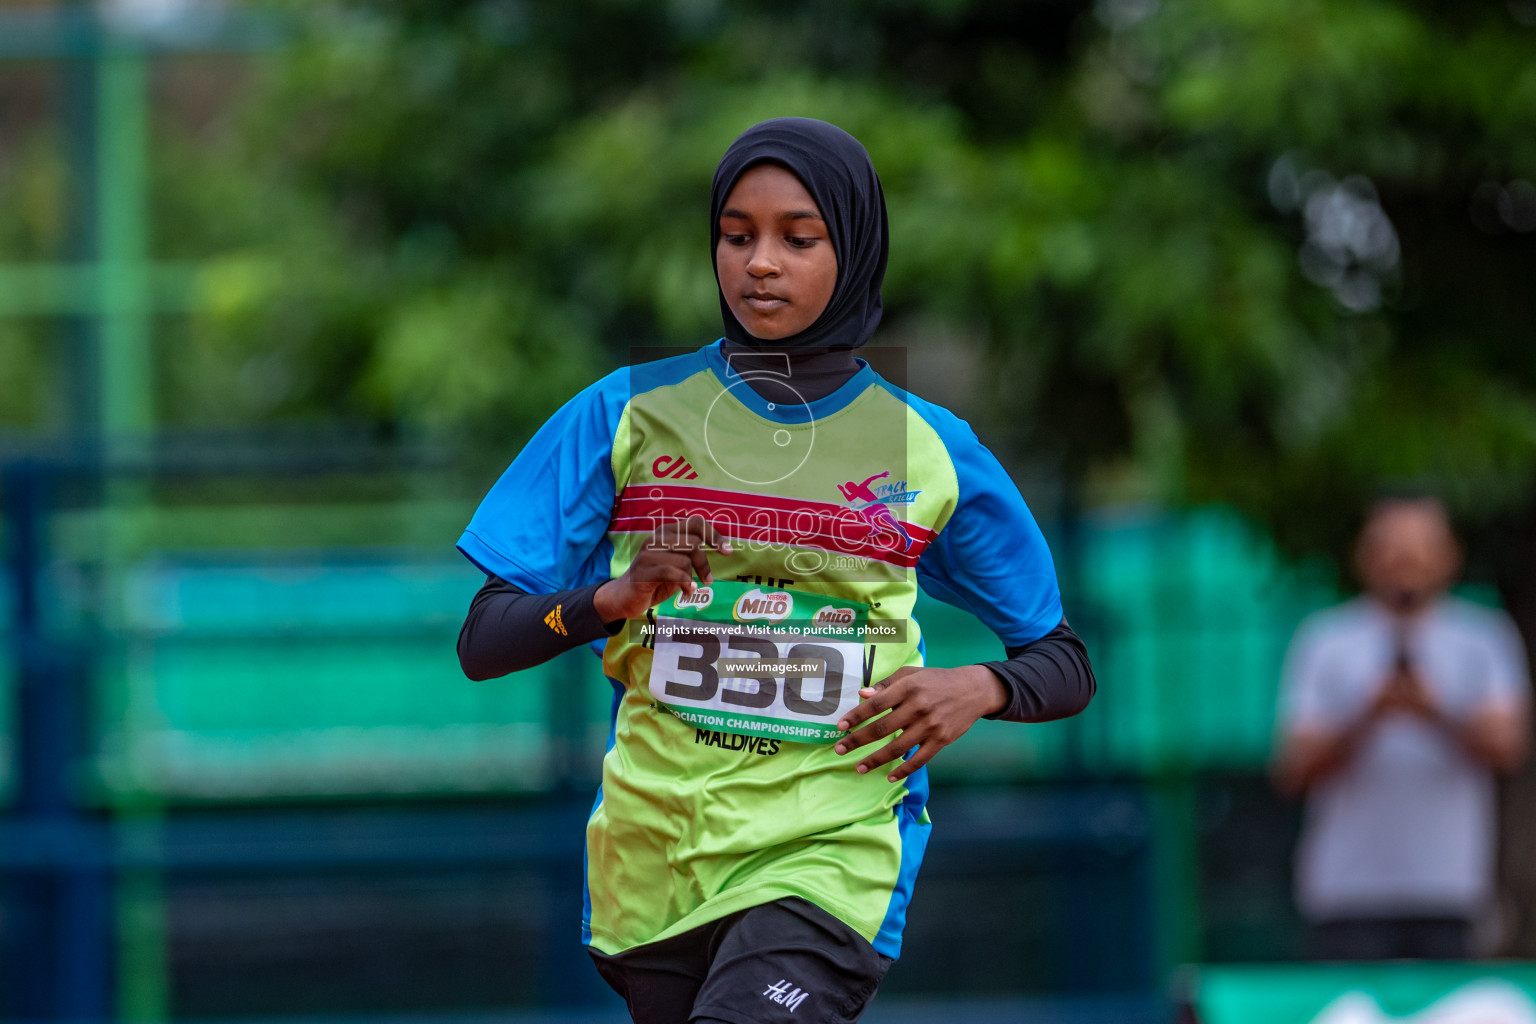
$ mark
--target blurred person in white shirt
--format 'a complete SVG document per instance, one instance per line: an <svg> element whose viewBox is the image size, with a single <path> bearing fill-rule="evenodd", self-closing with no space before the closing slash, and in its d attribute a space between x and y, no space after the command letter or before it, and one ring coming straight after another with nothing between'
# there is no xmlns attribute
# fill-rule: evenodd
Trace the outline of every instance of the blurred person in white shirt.
<svg viewBox="0 0 1536 1024"><path fill-rule="evenodd" d="M1494 901L1496 857L1496 775L1518 769L1529 742L1529 671L1520 637L1507 615L1448 596L1462 559L1445 508L1433 498L1383 500L1372 508L1358 542L1355 561L1365 594L1306 619L1293 639L1283 674L1276 778L1283 792L1306 797L1305 822L1297 854L1295 883L1298 906L1313 925L1317 955L1326 959L1463 958L1473 955L1473 924Z"/></svg>

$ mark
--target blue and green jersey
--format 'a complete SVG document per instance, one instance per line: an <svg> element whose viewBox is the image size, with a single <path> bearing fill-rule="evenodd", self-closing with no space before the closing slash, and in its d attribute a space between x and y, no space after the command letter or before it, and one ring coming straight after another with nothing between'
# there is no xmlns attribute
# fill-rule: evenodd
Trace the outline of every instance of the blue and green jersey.
<svg viewBox="0 0 1536 1024"><path fill-rule="evenodd" d="M732 555L708 552L716 586L673 598L599 646L614 695L612 728L599 794L587 830L585 942L608 954L669 937L742 909L791 895L807 899L847 922L887 956L898 956L906 911L929 831L926 769L892 785L882 772L856 774L857 757L834 754L835 727L863 683L924 662L921 632L911 613L918 589L975 614L1008 646L1022 646L1050 632L1063 618L1050 551L1016 486L963 420L889 383L866 364L835 392L810 402L768 402L730 367L718 341L698 351L620 370L579 393L540 429L484 499L458 546L477 565L530 592L551 593L619 577L661 522L699 515L732 540Z"/></svg>

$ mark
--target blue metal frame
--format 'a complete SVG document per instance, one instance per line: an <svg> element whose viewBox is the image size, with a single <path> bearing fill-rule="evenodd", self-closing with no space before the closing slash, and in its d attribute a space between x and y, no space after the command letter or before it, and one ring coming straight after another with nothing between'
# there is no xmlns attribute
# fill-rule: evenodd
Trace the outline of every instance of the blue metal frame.
<svg viewBox="0 0 1536 1024"><path fill-rule="evenodd" d="M20 926L15 929L7 989L14 994L12 1011L19 1016L66 1019L103 1019L109 1014L113 922L109 873L94 841L74 842L74 837L90 835L92 823L73 797L70 773L78 763L84 735L84 663L78 653L48 637L42 597L42 571L47 562L46 521L51 473L43 463L23 462L0 470L0 495L5 507L7 562L12 590L12 657L17 669L18 773L15 813L40 839L24 845L40 855L16 864L9 896Z"/></svg>

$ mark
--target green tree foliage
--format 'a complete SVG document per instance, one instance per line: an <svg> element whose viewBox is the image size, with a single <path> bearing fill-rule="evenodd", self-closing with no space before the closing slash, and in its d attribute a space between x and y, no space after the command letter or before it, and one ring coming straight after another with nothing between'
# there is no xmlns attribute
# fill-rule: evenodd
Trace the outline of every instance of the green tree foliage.
<svg viewBox="0 0 1536 1024"><path fill-rule="evenodd" d="M288 46L261 59L242 113L216 141L162 138L156 201L158 246L170 257L206 259L202 312L163 341L164 415L170 422L227 423L340 416L509 450L565 398L641 344L699 345L719 334L705 223L708 179L727 142L752 121L789 112L831 119L866 142L886 183L893 232L885 338L915 346L945 344L979 352L987 372L968 411L1008 459L1061 474L1088 494L1230 501L1271 525L1294 550L1340 550L1361 503L1383 483L1422 478L1443 488L1461 513L1484 522L1531 507L1536 437L1536 8L1528 0L1472 5L1416 0L1036 0L804 0L764 8L715 0L526 2L517 0L289 0L273 5L290 30Z"/></svg>
<svg viewBox="0 0 1536 1024"><path fill-rule="evenodd" d="M1275 336L1273 373L1267 383L1207 421L1189 396L1181 420L1205 435L1189 449L1190 495L1235 498L1297 542L1312 544L1339 536L1339 503L1353 509L1381 482L1416 478L1434 482L1468 516L1517 507L1529 500L1536 435L1536 349L1530 343L1533 294L1516 283L1536 275L1536 210L1527 204L1536 168L1536 44L1527 8L1388 3L1271 5L1225 0L1213 4L1169 6L1142 18L1126 18L1102 41L1101 81L1089 92L1136 95L1143 103L1118 150L1152 164L1174 159L1190 180L1224 198L1222 219L1237 218L1286 250L1281 271L1293 294L1261 313ZM1207 333L1222 362L1246 347ZM1383 225L1389 233L1373 256L1370 232ZM1275 324L1295 324L1282 340Z"/></svg>

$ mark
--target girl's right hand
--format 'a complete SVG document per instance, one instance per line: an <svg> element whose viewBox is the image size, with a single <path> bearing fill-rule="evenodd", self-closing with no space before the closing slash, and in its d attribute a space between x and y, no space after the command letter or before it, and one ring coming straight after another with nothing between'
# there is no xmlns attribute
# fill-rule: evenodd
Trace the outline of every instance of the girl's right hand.
<svg viewBox="0 0 1536 1024"><path fill-rule="evenodd" d="M722 555L733 554L731 543L701 516L694 516L682 522L667 521L657 528L622 575L603 584L594 595L594 607L604 622L643 617L645 612L679 591L689 595L696 589L695 574L704 586L713 583L713 576L705 549L712 548Z"/></svg>

